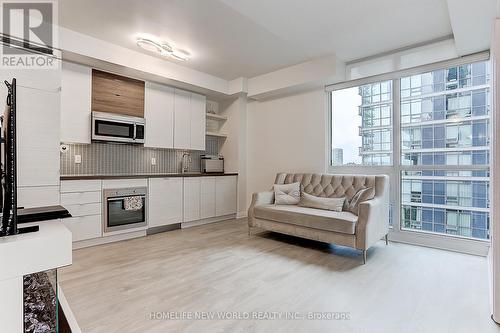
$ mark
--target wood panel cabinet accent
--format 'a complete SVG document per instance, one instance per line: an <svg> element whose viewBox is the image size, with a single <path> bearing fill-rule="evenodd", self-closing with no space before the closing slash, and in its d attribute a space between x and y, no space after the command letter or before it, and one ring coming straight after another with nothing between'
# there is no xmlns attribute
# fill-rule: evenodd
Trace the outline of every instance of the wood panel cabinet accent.
<svg viewBox="0 0 500 333"><path fill-rule="evenodd" d="M145 83L142 81L92 69L92 111L107 112L140 117L144 117L144 93Z"/></svg>

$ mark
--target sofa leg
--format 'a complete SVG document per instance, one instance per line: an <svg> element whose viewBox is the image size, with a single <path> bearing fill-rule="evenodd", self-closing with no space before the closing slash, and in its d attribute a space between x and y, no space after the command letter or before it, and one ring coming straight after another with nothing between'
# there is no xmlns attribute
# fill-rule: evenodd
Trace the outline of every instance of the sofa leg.
<svg viewBox="0 0 500 333"><path fill-rule="evenodd" d="M367 250L362 250L363 264L366 264L367 258Z"/></svg>
<svg viewBox="0 0 500 333"><path fill-rule="evenodd" d="M388 234L386 234L385 237L385 242L387 246L388 244Z"/></svg>

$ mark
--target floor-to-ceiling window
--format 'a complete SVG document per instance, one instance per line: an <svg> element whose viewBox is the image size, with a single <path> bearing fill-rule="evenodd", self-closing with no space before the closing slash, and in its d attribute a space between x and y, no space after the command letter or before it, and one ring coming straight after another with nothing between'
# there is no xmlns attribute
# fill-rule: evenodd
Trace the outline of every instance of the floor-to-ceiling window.
<svg viewBox="0 0 500 333"><path fill-rule="evenodd" d="M393 224L398 232L410 232L422 234L447 236L478 240L489 240L489 115L490 111L489 82L489 61L475 61L468 63L455 63L425 70L416 70L394 75L389 79L359 80L350 85L345 83L331 90L331 171L366 173L387 173L391 175Z"/></svg>
<svg viewBox="0 0 500 333"><path fill-rule="evenodd" d="M484 61L439 69L425 73L400 78L401 176L401 228L406 229L474 238L485 239L489 238L489 128L489 76L488 63Z"/></svg>

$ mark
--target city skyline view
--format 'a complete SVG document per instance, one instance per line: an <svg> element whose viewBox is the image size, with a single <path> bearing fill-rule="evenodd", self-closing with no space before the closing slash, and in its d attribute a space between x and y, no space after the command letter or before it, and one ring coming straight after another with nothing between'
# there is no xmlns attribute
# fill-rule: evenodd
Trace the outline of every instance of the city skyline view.
<svg viewBox="0 0 500 333"><path fill-rule="evenodd" d="M430 72L408 76L393 80L376 82L332 92L332 166L356 164L368 168L372 166L385 166L396 169L400 175L400 228L428 232L482 239L489 239L489 155L490 143L489 114L490 110L489 89L489 62L483 61L475 63L435 70ZM399 116L400 140L397 144L399 156L393 155L393 94L399 94ZM398 91L392 92L393 82L397 83Z"/></svg>

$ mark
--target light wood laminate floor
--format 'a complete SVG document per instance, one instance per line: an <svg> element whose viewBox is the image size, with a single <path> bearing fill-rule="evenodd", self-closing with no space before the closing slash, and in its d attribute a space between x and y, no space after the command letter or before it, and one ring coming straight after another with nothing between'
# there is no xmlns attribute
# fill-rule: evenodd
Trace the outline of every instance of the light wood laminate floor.
<svg viewBox="0 0 500 333"><path fill-rule="evenodd" d="M59 282L80 326L85 333L172 332L373 332L418 333L500 332L489 316L487 264L485 258L420 247L391 243L387 247L382 241L369 251L367 265L362 265L358 251L266 232L248 237L245 219L229 221L159 234L141 238L74 251L73 266L59 270ZM240 316L273 316L262 312L297 312L296 316L307 316L309 312L348 312L349 320L205 320L151 319L151 312L175 313L181 315L182 311L197 312L236 312Z"/></svg>

